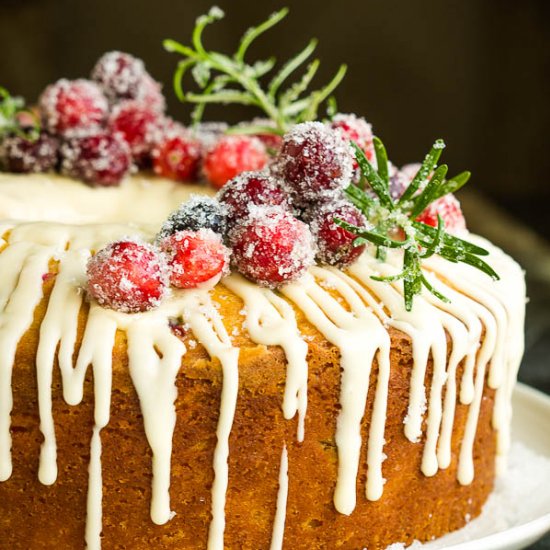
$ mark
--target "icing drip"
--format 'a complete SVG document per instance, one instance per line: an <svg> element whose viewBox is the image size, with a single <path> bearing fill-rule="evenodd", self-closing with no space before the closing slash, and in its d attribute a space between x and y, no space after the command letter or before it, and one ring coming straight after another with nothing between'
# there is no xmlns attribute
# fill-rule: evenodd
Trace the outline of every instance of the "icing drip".
<svg viewBox="0 0 550 550"><path fill-rule="evenodd" d="M286 512L288 492L288 455L286 445L282 449L279 476L279 486L277 500L275 517L273 527L270 550L282 550L283 546L285 519L286 521Z"/></svg>
<svg viewBox="0 0 550 550"><path fill-rule="evenodd" d="M371 280L373 274L392 275L398 268L399 254L389 254L385 264L365 254L345 273L333 268L314 267L303 279L281 289L282 294L304 313L313 326L341 352L340 408L335 436L338 454L338 472L334 497L335 508L346 515L355 509L357 477L362 446L361 425L365 413L371 376L376 373L373 409L366 446L367 476L365 489L367 500L380 499L383 489L384 436L390 371L390 327L411 337L413 361L404 433L411 442L424 440L422 470L427 477L450 465L452 433L457 399L469 409L458 464L458 481L465 485L473 480L473 448L487 372L489 386L496 390L493 423L498 433L498 466L502 469L509 442L511 395L523 349L524 280L519 266L488 242L473 237L491 252L489 261L503 278L497 284L470 266L448 263L434 256L425 263L426 276L452 302L448 305L427 294L416 297L413 312L404 311L401 283L390 285ZM229 475L229 442L237 400L239 382L238 365L239 350L233 346L207 287L194 291L177 291L156 310L129 316L90 305L80 349L73 367L86 261L93 250L128 233L148 235L146 229L121 225L72 226L55 223L0 223L0 482L9 478L12 473L10 419L13 404L11 382L16 348L33 321L35 309L44 296L44 277L54 265L51 293L41 325L36 361L40 426L43 437L37 476L42 484L53 484L57 477L56 439L52 405L53 365L59 364L64 400L72 406L82 402L87 369L92 368L94 385L94 425L91 439L86 534L88 549L101 548L102 507L101 431L109 422L111 394L112 356L117 330L126 332L130 374L140 400L147 439L153 454L151 519L160 525L173 517L169 495L173 431L175 427L176 380L186 348L172 333L167 320L181 316L210 357L220 360L223 380L213 468L212 509L208 550L224 549L225 506ZM287 359L286 383L281 402L285 419L298 418L297 440L302 442L307 404L307 344L301 336L293 307L277 293L257 286L234 274L221 282L244 301L248 335L257 344L282 347ZM281 456L278 495L271 548L282 548L288 489L288 458L285 446ZM430 387L425 391L429 361L433 364ZM457 381L458 368L464 373Z"/></svg>
<svg viewBox="0 0 550 550"><path fill-rule="evenodd" d="M244 301L246 309L246 327L251 338L255 342L265 345L280 346L284 350L288 364L283 402L283 411L285 419L291 419L298 413L298 421L297 438L300 443L304 438L304 424L307 407L307 389L308 367L306 358L308 350L308 346L300 335L293 310L289 304L268 289L256 286L239 275L232 275L223 279L223 284Z"/></svg>

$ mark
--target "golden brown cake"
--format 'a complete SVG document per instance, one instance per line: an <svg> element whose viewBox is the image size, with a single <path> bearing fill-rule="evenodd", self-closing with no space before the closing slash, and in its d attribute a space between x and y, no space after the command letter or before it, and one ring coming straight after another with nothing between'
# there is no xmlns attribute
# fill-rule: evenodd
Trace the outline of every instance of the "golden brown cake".
<svg viewBox="0 0 550 550"><path fill-rule="evenodd" d="M469 236L490 251L489 261L502 278L496 283L469 265L449 263L435 256L424 262L424 273L452 301L446 304L427 292L417 296L411 313L403 305L402 286L375 281L370 276L396 272L393 252L382 264L367 251L347 269L313 266L304 277L273 292L232 274L211 288L176 290L156 310L135 314L116 313L84 298L85 266L89 255L110 241L131 234L151 238L166 215L182 201L187 189L156 178L134 176L115 189L89 189L83 183L52 176L18 176L0 174L0 549L50 548L221 549L382 549L394 542L426 541L457 529L479 513L492 488L496 469L503 469L508 445L511 395L522 352L525 289L522 271L509 257L481 238ZM86 209L93 195L104 208Z"/></svg>

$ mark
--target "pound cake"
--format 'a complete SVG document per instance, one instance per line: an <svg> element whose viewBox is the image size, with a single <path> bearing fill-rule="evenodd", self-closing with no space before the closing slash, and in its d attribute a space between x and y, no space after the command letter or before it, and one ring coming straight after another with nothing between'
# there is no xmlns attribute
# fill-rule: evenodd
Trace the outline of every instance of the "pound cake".
<svg viewBox="0 0 550 550"><path fill-rule="evenodd" d="M422 164L396 169L364 118L332 113L327 120L316 122L317 109L344 75L342 68L328 86L303 98L308 81L280 92L283 76L261 98L268 118L237 126L198 122L206 102L244 102L259 95L257 79L272 68L243 61L251 40L285 16L285 9L246 35L232 58L203 49L201 31L222 15L216 8L198 20L192 49L168 40L166 48L185 56L177 71L176 92L180 99L197 103L194 126L187 128L167 117L161 89L137 58L118 52L107 53L94 68L91 80L61 80L47 87L34 110L4 91L1 109L7 122L0 132L3 172L0 176L0 549L312 549L380 550L395 542L428 541L457 529L480 514L498 473L504 471L510 436L511 396L522 354L525 286L521 267L491 243L469 232L454 193L470 177L467 172L448 178L446 165L437 166L444 144L437 141ZM183 93L180 79L194 64L199 93Z"/></svg>

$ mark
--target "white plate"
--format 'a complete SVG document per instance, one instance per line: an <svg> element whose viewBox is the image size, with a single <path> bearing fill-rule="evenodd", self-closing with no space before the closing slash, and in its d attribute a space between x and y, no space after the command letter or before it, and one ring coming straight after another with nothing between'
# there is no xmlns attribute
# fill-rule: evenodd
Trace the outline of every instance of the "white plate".
<svg viewBox="0 0 550 550"><path fill-rule="evenodd" d="M521 517L508 528L499 531L498 522L493 520L486 511L466 528L446 536L431 543L422 545L423 550L441 549L452 550L517 550L525 548L538 540L550 529L550 397L523 384L518 384L514 392L513 439L517 449L523 446L528 447L521 452L528 452L537 463L536 468L540 468L540 485L536 481L538 475L529 469L532 465L516 465L516 476L522 474L521 469L525 472L526 484L534 485L532 494L524 490L516 499L508 499L509 505L502 504L498 513L504 513L502 506L521 510ZM506 475L500 483L507 484ZM529 452L533 450L539 457Z"/></svg>

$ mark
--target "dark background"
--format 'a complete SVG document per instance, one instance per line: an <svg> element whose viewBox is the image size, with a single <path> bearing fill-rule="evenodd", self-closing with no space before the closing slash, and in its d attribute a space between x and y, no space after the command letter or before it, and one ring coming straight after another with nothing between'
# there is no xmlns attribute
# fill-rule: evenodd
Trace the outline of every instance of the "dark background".
<svg viewBox="0 0 550 550"><path fill-rule="evenodd" d="M211 48L233 51L239 36L249 26L263 20L269 13L286 5L292 9L289 17L252 47L249 56L267 57L275 54L283 61L302 48L313 35L321 40L317 53L323 61L317 82L326 82L343 61L349 65L349 73L337 92L340 110L364 115L384 141L395 164L421 160L435 138L443 137L448 145L443 157L452 174L469 168L474 175L462 197L469 226L505 248L526 267L530 300L527 311L526 354L519 378L550 394L550 189L549 110L550 76L550 0L261 0L218 1L228 17L207 32L206 43ZM0 84L34 102L45 85L59 78L86 77L101 53L118 48L141 57L154 77L164 83L171 114L187 123L190 109L176 101L169 82L178 57L162 51L161 40L170 37L188 44L195 18L212 6L209 0L0 0ZM206 118L238 121L255 115L232 106L208 109ZM532 548L550 549L550 536Z"/></svg>

